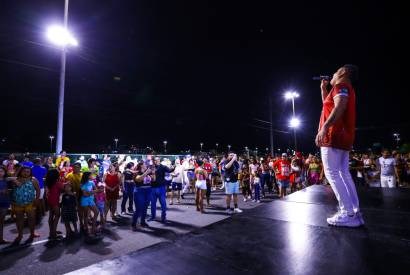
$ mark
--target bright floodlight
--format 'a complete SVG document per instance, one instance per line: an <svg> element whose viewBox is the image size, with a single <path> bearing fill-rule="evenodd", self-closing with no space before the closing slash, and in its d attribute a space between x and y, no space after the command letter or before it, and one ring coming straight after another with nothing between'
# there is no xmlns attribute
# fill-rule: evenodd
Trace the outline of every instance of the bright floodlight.
<svg viewBox="0 0 410 275"><path fill-rule="evenodd" d="M285 95L285 99L290 99L299 97L299 94L296 92L286 92Z"/></svg>
<svg viewBox="0 0 410 275"><path fill-rule="evenodd" d="M59 46L68 46L66 45L77 46L78 42L67 29L59 26L50 26L47 31L47 36L50 41L55 44Z"/></svg>
<svg viewBox="0 0 410 275"><path fill-rule="evenodd" d="M292 118L290 121L290 127L292 128L296 128L300 126L300 120L297 118Z"/></svg>

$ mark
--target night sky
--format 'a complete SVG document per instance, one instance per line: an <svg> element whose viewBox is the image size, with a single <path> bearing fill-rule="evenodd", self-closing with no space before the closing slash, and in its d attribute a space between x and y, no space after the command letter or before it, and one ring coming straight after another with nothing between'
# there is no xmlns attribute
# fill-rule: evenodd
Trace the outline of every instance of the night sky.
<svg viewBox="0 0 410 275"><path fill-rule="evenodd" d="M399 132L403 141L409 137L408 102L405 97L408 91L401 78L405 76L400 67L406 49L403 10L399 5L360 1L222 1L86 0L71 0L69 10L69 27L79 40L79 47L70 49L67 58L64 146L69 152L96 151L113 143L113 138L118 137L121 144L133 144L140 147L151 146L160 150L163 140L168 140L170 151L185 149L199 150L199 142L205 142L204 149L213 149L217 141L224 149L228 143L237 150L246 146L263 149L269 146L269 132L263 129L267 126L253 119L269 120L269 95L273 97L274 129L289 132L288 123L291 113L291 103L284 100L283 93L289 89L298 91L302 96L296 100L296 112L303 122L302 128L298 130L298 140L302 151L315 150L314 141L321 109L319 82L311 80L314 75L331 74L344 64L353 63L360 67L360 83L357 89L357 130L356 148L367 148L377 141L391 147L393 140L392 132ZM0 16L1 125L0 137L8 140L2 144L2 151L16 150L49 151L49 135L56 135L60 52L45 39L45 30L50 23L62 23L64 1L31 1L15 0L2 2ZM292 134L275 133L275 147L285 148L293 145Z"/></svg>

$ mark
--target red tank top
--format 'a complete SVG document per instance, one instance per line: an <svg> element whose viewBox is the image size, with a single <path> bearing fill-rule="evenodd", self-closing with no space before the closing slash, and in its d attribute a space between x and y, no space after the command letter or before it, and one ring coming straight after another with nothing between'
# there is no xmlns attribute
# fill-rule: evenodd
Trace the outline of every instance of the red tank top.
<svg viewBox="0 0 410 275"><path fill-rule="evenodd" d="M109 173L107 173L106 177L105 182L107 186L112 188L113 187L119 184L119 179L117 174L113 174L113 175Z"/></svg>

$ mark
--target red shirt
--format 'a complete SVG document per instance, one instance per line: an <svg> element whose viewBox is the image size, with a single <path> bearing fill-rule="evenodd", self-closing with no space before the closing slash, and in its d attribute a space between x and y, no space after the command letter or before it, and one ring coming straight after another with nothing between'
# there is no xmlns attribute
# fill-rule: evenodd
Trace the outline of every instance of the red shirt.
<svg viewBox="0 0 410 275"><path fill-rule="evenodd" d="M212 165L209 163L205 163L203 167L205 171L209 174L212 172Z"/></svg>
<svg viewBox="0 0 410 275"><path fill-rule="evenodd" d="M328 130L320 146L325 147L331 147L350 151L353 145L355 136L355 122L356 118L355 101L355 92L352 86L346 83L341 83L334 86L323 103L323 107L320 122L319 131L322 129L323 125L335 107L334 99L339 96L344 96L348 98L347 106L345 111L342 115Z"/></svg>
<svg viewBox="0 0 410 275"><path fill-rule="evenodd" d="M280 180L289 180L290 176L291 169L291 165L289 161L285 160L279 159L273 165L276 175L277 179Z"/></svg>

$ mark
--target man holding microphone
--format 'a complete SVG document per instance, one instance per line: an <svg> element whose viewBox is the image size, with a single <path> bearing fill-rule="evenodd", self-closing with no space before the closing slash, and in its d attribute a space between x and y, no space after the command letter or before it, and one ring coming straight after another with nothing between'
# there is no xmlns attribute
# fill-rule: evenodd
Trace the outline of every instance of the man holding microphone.
<svg viewBox="0 0 410 275"><path fill-rule="evenodd" d="M329 80L322 79L321 88L323 106L318 133L316 137L316 145L321 148L321 153L325 175L331 186L339 203L339 212L332 217L327 219L327 224L335 226L354 227L358 227L364 224L359 207L359 202L355 185L349 171L349 152L352 148L355 136L355 122L356 118L355 103L355 92L352 85L358 80L358 68L354 65L347 64L337 70L330 82L332 89L328 91Z"/></svg>

